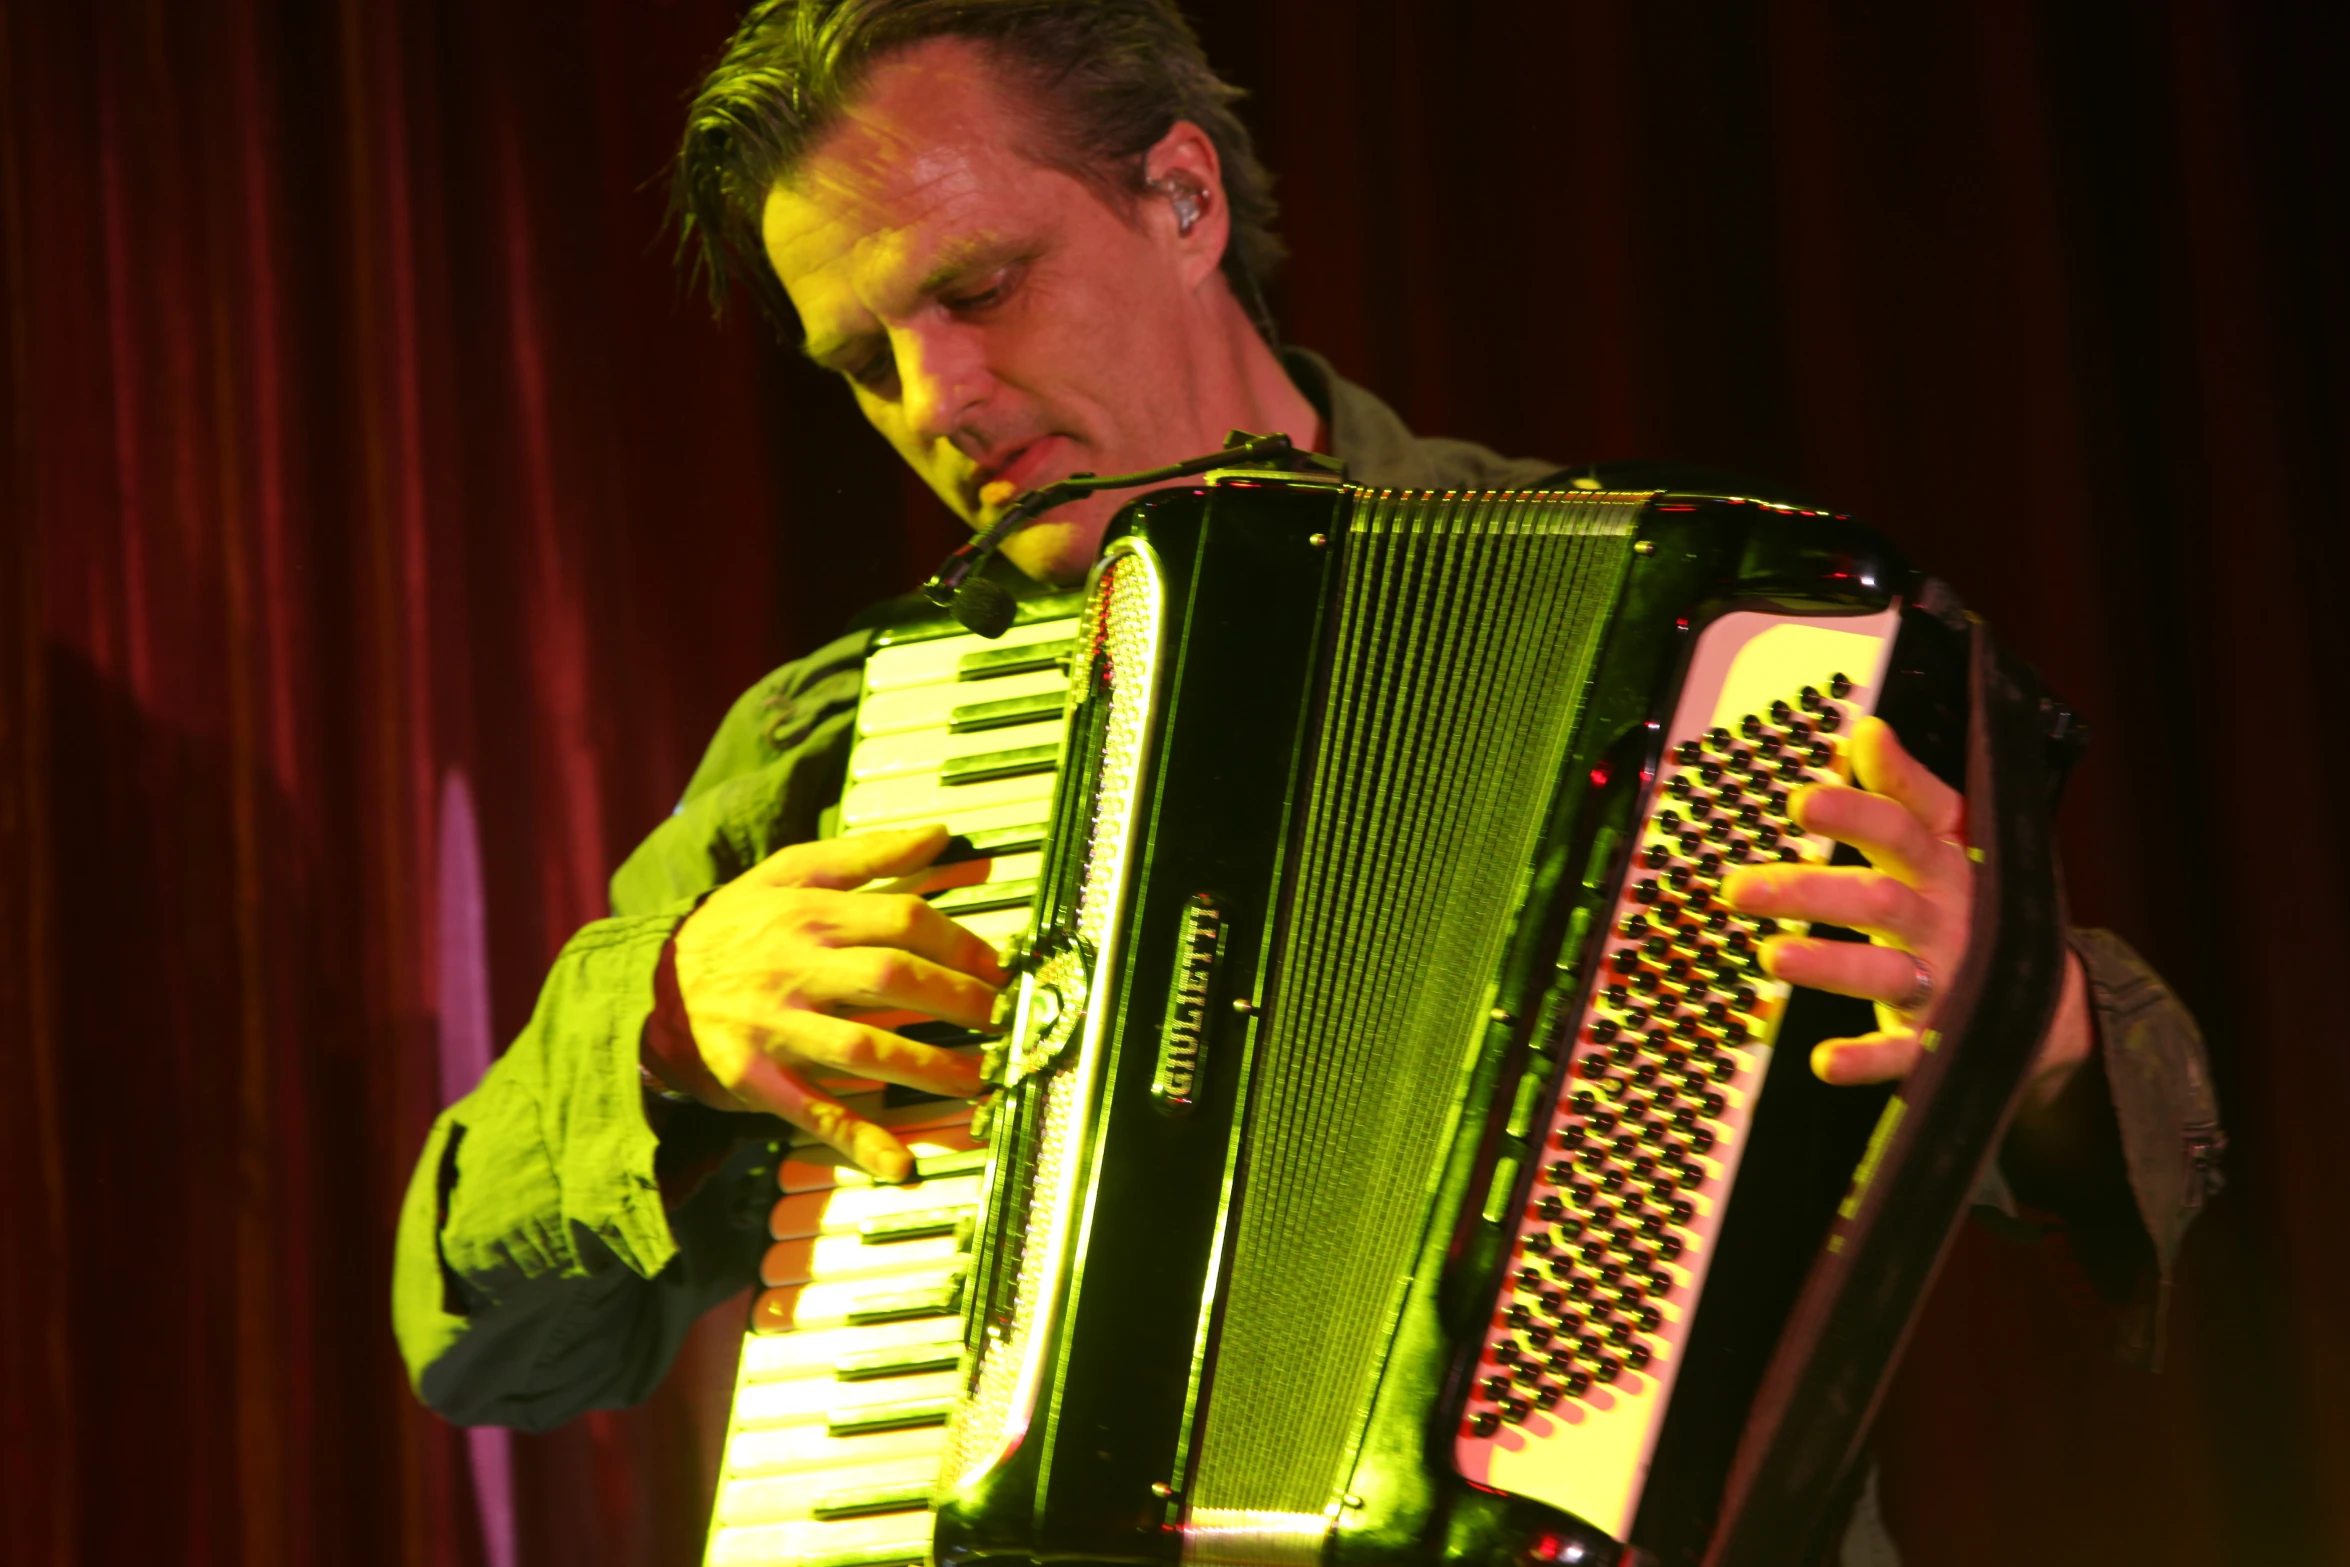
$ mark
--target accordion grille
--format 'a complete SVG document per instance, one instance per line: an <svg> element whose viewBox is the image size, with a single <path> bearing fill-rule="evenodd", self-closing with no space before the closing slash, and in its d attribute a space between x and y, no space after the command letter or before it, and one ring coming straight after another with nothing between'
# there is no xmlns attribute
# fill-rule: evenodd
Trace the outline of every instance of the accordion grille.
<svg viewBox="0 0 2350 1567"><path fill-rule="evenodd" d="M1633 523L1647 497L1540 492L1432 495L1383 491L1358 498L1349 533L1328 685L1294 877L1251 1094L1247 1162L1193 1492L1197 1508L1319 1514L1331 1500L1373 1386L1388 1328L1424 1232L1428 1202L1540 829L1631 551Z"/></svg>

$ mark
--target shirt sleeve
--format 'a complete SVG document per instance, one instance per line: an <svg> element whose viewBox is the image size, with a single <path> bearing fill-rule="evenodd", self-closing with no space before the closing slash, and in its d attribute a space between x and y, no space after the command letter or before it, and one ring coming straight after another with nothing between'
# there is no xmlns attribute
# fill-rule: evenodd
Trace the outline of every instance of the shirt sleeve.
<svg viewBox="0 0 2350 1567"><path fill-rule="evenodd" d="M656 1172L658 1141L646 1119L638 1070L638 1037L652 1002L651 971L683 907L597 923L577 933L555 962L530 1023L478 1087L437 1119L414 1173L402 1212L394 1284L394 1326L417 1391L426 1403L454 1421L544 1430L588 1409L636 1403L656 1387L694 1318L744 1285L760 1255L759 1161L746 1146L672 1214L665 1212Z"/></svg>
<svg viewBox="0 0 2350 1567"><path fill-rule="evenodd" d="M654 1130L640 1082L640 1044L662 947L701 897L784 845L815 836L820 812L838 795L868 634L856 633L770 675L739 700L721 725L677 810L627 860L612 881L613 917L587 926L566 943L546 979L530 1022L477 1086L435 1120L413 1175L399 1221L394 1272L393 1326L418 1395L453 1421L544 1430L589 1409L637 1403L657 1387L693 1319L751 1282L764 1244L764 1214L773 1197L774 1121L686 1108ZM669 1205L661 1181L689 1152L696 1168L715 1144L716 1168Z"/></svg>

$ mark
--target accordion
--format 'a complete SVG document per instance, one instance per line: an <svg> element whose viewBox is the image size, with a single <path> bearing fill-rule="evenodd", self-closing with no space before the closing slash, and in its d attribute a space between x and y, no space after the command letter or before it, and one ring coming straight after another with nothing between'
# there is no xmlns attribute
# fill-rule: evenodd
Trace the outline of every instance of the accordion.
<svg viewBox="0 0 2350 1567"><path fill-rule="evenodd" d="M2063 962L2047 814L2079 729L1943 590L1850 519L1725 496L1571 491L1441 494L1368 491L1322 475L1239 469L1147 496L1122 511L1073 622L1040 619L958 661L1035 685L957 688L972 735L926 772L858 771L845 822L949 818L1011 874L946 897L1003 921L1017 981L1006 1031L984 1046L992 1096L968 1128L910 1102L896 1124L929 1135L917 1185L894 1190L826 1177L866 1248L919 1239L928 1262L854 1286L773 1273L745 1362L712 1562L1097 1562L1297 1567L1318 1563L1740 1564L1803 1561L1826 1545L1878 1395L2053 1010ZM1830 857L1787 813L1791 790L1846 775L1844 737L1872 712L1968 797L1979 883L1968 964L1947 978L1922 1064L1898 1089L1830 1089L1808 1069L1812 1044L1873 1027L1866 1005L1790 989L1761 971L1757 943L1783 926L1724 908L1719 882L1737 864ZM796 1448L817 1471L762 1484L732 1453L761 1432L758 1365L819 1365L868 1391ZM937 625L888 635L875 668L941 664ZM834 1395L802 1388L771 1407L812 1410Z"/></svg>

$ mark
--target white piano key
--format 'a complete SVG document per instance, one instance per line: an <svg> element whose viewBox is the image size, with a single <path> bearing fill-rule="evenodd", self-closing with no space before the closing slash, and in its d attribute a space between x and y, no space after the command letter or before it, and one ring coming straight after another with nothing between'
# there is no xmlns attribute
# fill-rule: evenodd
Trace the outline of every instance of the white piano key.
<svg viewBox="0 0 2350 1567"><path fill-rule="evenodd" d="M1053 772L1041 772L948 787L931 774L885 778L850 786L843 798L841 817L844 831L857 831L884 825L944 822L954 831L967 833L997 826L1014 826L1043 819L1056 785ZM1025 811L1003 809L1025 804Z"/></svg>
<svg viewBox="0 0 2350 1567"><path fill-rule="evenodd" d="M937 1457L928 1454L916 1457L812 1471L775 1478L731 1480L720 1489L717 1516L727 1524L776 1523L811 1517L814 1505L828 1498L842 1498L850 1494L902 1491L929 1492L938 1470Z"/></svg>
<svg viewBox="0 0 2350 1567"><path fill-rule="evenodd" d="M985 639L972 634L943 637L878 649L866 662L866 686L869 693L895 691L905 687L958 682L958 662L968 653L1069 640L1077 623L1074 617L1011 627L1000 639ZM985 688L993 683L985 680L964 683L973 688Z"/></svg>
<svg viewBox="0 0 2350 1567"><path fill-rule="evenodd" d="M899 1134L902 1141L921 1133L969 1123L971 1103L959 1100L939 1100L892 1106L885 1105L883 1092L844 1095L839 1102L857 1115ZM822 1146L816 1134L794 1126L790 1145L795 1149Z"/></svg>
<svg viewBox="0 0 2350 1567"><path fill-rule="evenodd" d="M874 1186L872 1177L834 1149L822 1145L793 1148L777 1170L779 1189L788 1195L837 1187ZM961 1124L901 1135L901 1139L917 1158L977 1151L980 1145L970 1135L967 1120Z"/></svg>
<svg viewBox="0 0 2350 1567"><path fill-rule="evenodd" d="M1022 905L955 916L956 922L993 947L1000 956L1008 952L1010 945L1028 931L1031 915L1031 905Z"/></svg>
<svg viewBox="0 0 2350 1567"><path fill-rule="evenodd" d="M1000 829L1040 829L1052 806L1049 793L1039 796L972 807L959 802L949 802L950 808L928 814L887 818L843 816L840 829L843 833L891 827L917 826L943 822L954 833L973 834Z"/></svg>
<svg viewBox="0 0 2350 1567"><path fill-rule="evenodd" d="M850 1554L859 1567L878 1567L903 1561L911 1567L928 1561L932 1521L926 1511L837 1520L808 1520L776 1524L721 1528L712 1539L707 1567L764 1567L816 1558L836 1559Z"/></svg>
<svg viewBox="0 0 2350 1567"><path fill-rule="evenodd" d="M944 1431L937 1427L915 1427L834 1437L825 1426L803 1424L739 1431L727 1447L725 1472L732 1477L754 1477L805 1468L829 1468L901 1458L928 1457L935 1462L944 1447Z"/></svg>
<svg viewBox="0 0 2350 1567"><path fill-rule="evenodd" d="M980 1177L975 1174L890 1186L851 1187L784 1196L776 1202L770 1218L770 1237L779 1241L836 1232L854 1233L865 1220L976 1205L980 1194Z"/></svg>
<svg viewBox="0 0 2350 1567"><path fill-rule="evenodd" d="M843 1281L820 1281L798 1286L784 1286L763 1291L754 1306L755 1318L768 1330L827 1328L850 1325L850 1312L869 1308L883 1299L918 1295L947 1288L957 1275L958 1266L936 1266Z"/></svg>
<svg viewBox="0 0 2350 1567"><path fill-rule="evenodd" d="M741 1388L735 1408L735 1422L746 1431L797 1422L824 1422L830 1414L918 1399L953 1398L961 1384L960 1372L948 1371L862 1381L842 1381L830 1376L812 1376L759 1382Z"/></svg>
<svg viewBox="0 0 2350 1567"><path fill-rule="evenodd" d="M947 730L954 709L979 702L989 702L1064 692L1068 684L1067 674L1058 667L976 682L948 682L869 692L858 711L857 726L860 737L898 734L924 729Z"/></svg>
<svg viewBox="0 0 2350 1567"><path fill-rule="evenodd" d="M1065 719L1054 719L963 734L950 734L940 729L872 737L855 748L849 777L852 783L938 771L947 762L980 755L1058 745L1066 728Z"/></svg>
<svg viewBox="0 0 2350 1567"><path fill-rule="evenodd" d="M772 1242L762 1262L761 1281L770 1286L807 1283L812 1279L846 1280L871 1276L878 1277L916 1267L951 1262L958 1254L956 1236L950 1234L872 1243L854 1232Z"/></svg>
<svg viewBox="0 0 2350 1567"><path fill-rule="evenodd" d="M908 1320L792 1333L750 1335L744 1340L740 1375L744 1384L786 1377L830 1375L835 1362L844 1356L865 1352L948 1343L957 1339L961 1330L957 1318Z"/></svg>
<svg viewBox="0 0 2350 1567"><path fill-rule="evenodd" d="M1039 850L1020 853L999 855L992 857L986 883L1037 880L1042 870L1042 855Z"/></svg>

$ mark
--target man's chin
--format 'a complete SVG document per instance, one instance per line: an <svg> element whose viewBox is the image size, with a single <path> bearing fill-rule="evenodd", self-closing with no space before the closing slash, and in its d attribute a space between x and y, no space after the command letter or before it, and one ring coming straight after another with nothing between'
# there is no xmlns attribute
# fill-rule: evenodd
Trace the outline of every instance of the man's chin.
<svg viewBox="0 0 2350 1567"><path fill-rule="evenodd" d="M1065 587L1082 584L1098 553L1104 523L1091 524L1046 519L1026 526L1003 544L1001 553L1028 576L1040 582Z"/></svg>

